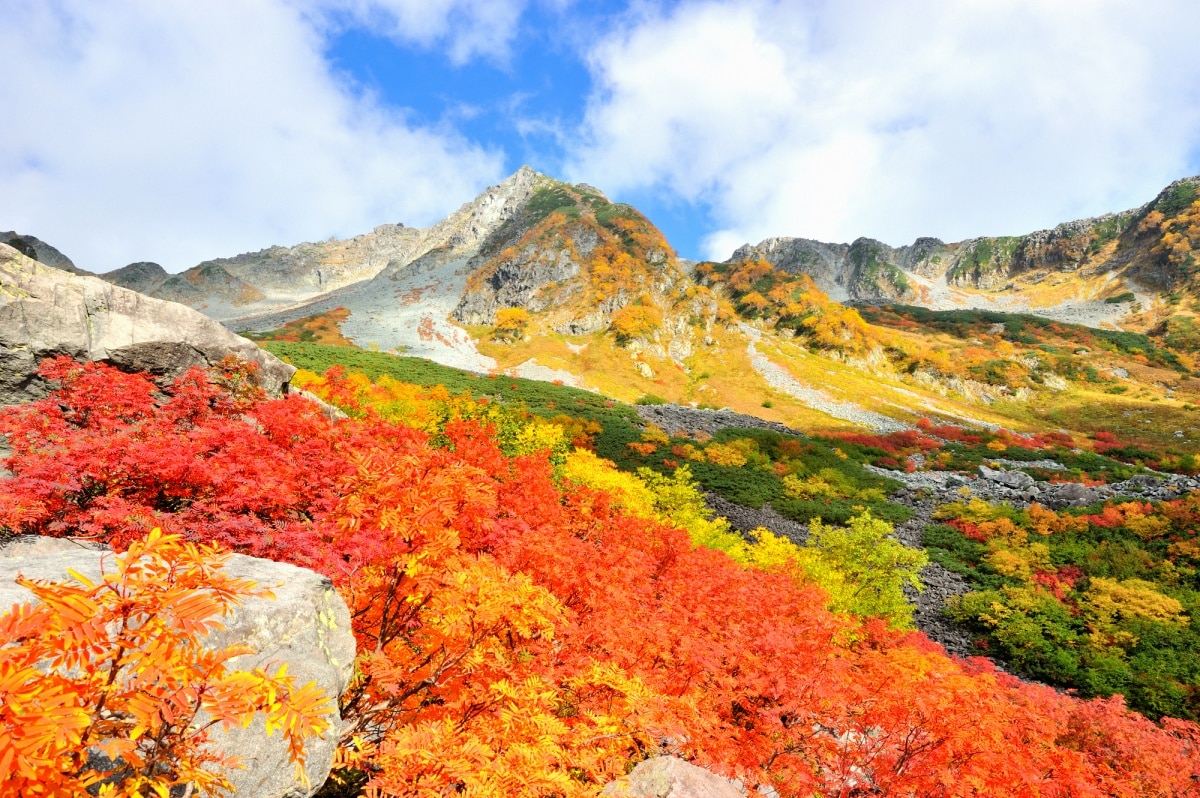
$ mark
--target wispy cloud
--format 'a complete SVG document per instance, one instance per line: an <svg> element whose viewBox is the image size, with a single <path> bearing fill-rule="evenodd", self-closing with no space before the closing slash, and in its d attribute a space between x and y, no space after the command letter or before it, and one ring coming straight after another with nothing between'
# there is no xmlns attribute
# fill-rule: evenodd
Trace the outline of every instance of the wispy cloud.
<svg viewBox="0 0 1200 798"><path fill-rule="evenodd" d="M1027 232L1068 218L1117 209L1146 200L1166 182L1200 166L1194 159L1200 136L1200 64L1191 41L1200 24L1200 4L1090 0L890 3L861 0L819 2L685 2L668 11L644 13L594 46L589 59L596 82L583 129L571 153L570 175L616 190L665 190L710 209L720 228L707 238L708 256L724 258L735 244L772 235L801 235L838 241L866 235L901 244L928 233L952 240L978 234Z"/></svg>
<svg viewBox="0 0 1200 798"><path fill-rule="evenodd" d="M444 50L452 62L460 65L477 58L487 58L500 63L507 61L524 11L529 4L528 0L313 0L310 10L326 15L326 22L336 23L338 17L403 43Z"/></svg>

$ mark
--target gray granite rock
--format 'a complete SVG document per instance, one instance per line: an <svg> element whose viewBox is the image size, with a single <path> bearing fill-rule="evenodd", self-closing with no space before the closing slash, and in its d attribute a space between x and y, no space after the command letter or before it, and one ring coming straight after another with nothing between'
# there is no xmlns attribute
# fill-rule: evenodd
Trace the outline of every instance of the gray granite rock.
<svg viewBox="0 0 1200 798"><path fill-rule="evenodd" d="M151 294L157 288L169 279L170 275L159 264L151 262L135 262L110 272L100 275L101 279L121 287L147 294Z"/></svg>
<svg viewBox="0 0 1200 798"><path fill-rule="evenodd" d="M745 793L736 783L673 756L663 756L647 760L639 764L627 775L605 786L600 794L609 798L745 798Z"/></svg>
<svg viewBox="0 0 1200 798"><path fill-rule="evenodd" d="M147 371L168 381L192 366L214 365L230 354L259 365L259 379L268 393L283 393L295 369L195 310L173 303L154 299L92 277L75 275L44 265L0 243L0 404L13 404L44 396L49 389L35 372L42 359L63 354L82 360L105 361L128 371Z"/></svg>
<svg viewBox="0 0 1200 798"><path fill-rule="evenodd" d="M1057 510L1094 504L1102 498L1100 492L1092 488L1079 483L1063 483L1048 488L1039 500L1048 507Z"/></svg>
<svg viewBox="0 0 1200 798"><path fill-rule="evenodd" d="M1022 491L1032 487L1036 482L1031 476L1020 471L1011 471L1000 469L992 469L985 465L980 465L978 471L981 478L997 483L1012 489Z"/></svg>
<svg viewBox="0 0 1200 798"><path fill-rule="evenodd" d="M732 428L764 429L790 435L803 436L802 432L790 428L780 423L767 421L753 416L737 413L729 409L715 410L694 408L671 404L660 405L636 405L635 409L642 420L656 425L671 435L693 435L700 433L712 435L723 429Z"/></svg>

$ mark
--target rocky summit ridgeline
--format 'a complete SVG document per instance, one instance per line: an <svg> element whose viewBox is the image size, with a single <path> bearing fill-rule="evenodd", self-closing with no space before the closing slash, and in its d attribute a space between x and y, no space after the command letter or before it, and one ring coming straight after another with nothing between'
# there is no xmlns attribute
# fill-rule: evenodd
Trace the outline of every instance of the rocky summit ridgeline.
<svg viewBox="0 0 1200 798"><path fill-rule="evenodd" d="M260 251L206 261L176 275L168 274L155 264L137 263L102 275L103 279L155 297L188 304L214 318L230 322L289 310L291 306L307 303L417 261L447 255L460 258L474 254L481 242L527 201L536 185L549 179L525 168L488 190L444 220L427 228L414 228L399 224L381 224L372 231L346 240L335 239L286 247L276 245Z"/></svg>

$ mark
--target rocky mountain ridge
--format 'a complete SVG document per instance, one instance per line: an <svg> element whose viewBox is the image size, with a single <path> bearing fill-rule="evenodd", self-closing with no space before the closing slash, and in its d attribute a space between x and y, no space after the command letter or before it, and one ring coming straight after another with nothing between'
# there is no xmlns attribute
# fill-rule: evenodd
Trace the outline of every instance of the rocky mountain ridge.
<svg viewBox="0 0 1200 798"><path fill-rule="evenodd" d="M189 305L220 321L230 321L284 310L292 305L309 302L348 286L370 280L392 267L406 266L431 253L471 250L519 205L532 184L543 178L526 167L429 228L413 228L400 224L382 224L370 232L349 239L302 243L291 247L275 246L256 252L205 261L177 275L168 275L155 264L132 264L101 276L106 280L160 298Z"/></svg>
<svg viewBox="0 0 1200 798"><path fill-rule="evenodd" d="M8 245L22 254L45 265L79 275L92 275L92 273L79 268L66 256L56 248L32 235L18 233L14 231L0 232L0 243Z"/></svg>
<svg viewBox="0 0 1200 798"><path fill-rule="evenodd" d="M1179 272L1155 266L1147 256L1145 218L1154 211L1170 210L1196 196L1200 176L1176 181L1140 208L1069 222L1021 236L980 237L949 244L934 238L918 238L913 244L896 247L865 237L848 243L826 243L803 238L775 237L740 247L730 259L762 258L785 271L808 273L833 300L847 302L901 301L930 308L1011 306L1014 295L1036 293L1037 286L1064 274L1111 277L1100 286L1080 286L1075 297L1058 292L1059 304L1109 298L1128 290L1136 279L1157 291L1171 290L1181 279ZM388 223L356 238L271 247L257 252L206 261L178 275L147 271L147 264L133 264L102 276L113 283L194 307L219 320L232 322L314 301L341 288L375 277L389 267L402 268L436 249L471 251L475 268L489 256L514 244L527 229L500 224L514 217L532 197L531 186L565 185L525 167L442 221L424 230ZM531 295L530 275L502 269L491 280L500 288L502 306L517 306ZM491 304L467 295L454 317L480 324ZM533 255L527 241L522 260L538 259L541 265L532 271L549 279L570 266L550 264L547 254ZM589 202L608 201L598 190L588 187L579 193ZM575 243L585 258L592 243L586 237Z"/></svg>
<svg viewBox="0 0 1200 798"><path fill-rule="evenodd" d="M1148 302L1188 281L1189 274L1154 251L1155 225L1145 221L1154 214L1171 217L1197 198L1200 176L1177 180L1140 208L1069 222L1021 236L984 236L953 243L925 237L898 248L864 236L850 243L830 243L794 237L774 237L736 249L730 261L761 258L786 271L807 274L834 301L874 303L895 301L937 309L970 307L1003 310L1029 310L1053 317L1058 310L1133 293ZM387 223L356 237L282 246L206 261L173 276L155 264L135 263L101 276L106 280L158 298L181 302L235 327L241 321L314 303L341 289L405 267L440 249L466 255L472 272L509 247L521 244L522 254L474 286L492 298L469 292L460 298L453 315L459 323L484 324L498 307L522 307L531 300L535 313L546 300L533 298L540 285L565 279L578 272L556 243L519 241L551 208L527 207L537 186L575 192L584 209L595 203L612 204L591 186L571 187L525 167L429 229ZM48 265L85 274L54 248L29 235L0 233L1 239ZM1130 308L1093 307L1100 323L1118 327ZM585 233L574 241L575 257L587 258L596 238ZM676 261L665 241L650 265L670 265Z"/></svg>
<svg viewBox="0 0 1200 798"><path fill-rule="evenodd" d="M935 238L919 238L912 244L895 248L873 239L860 238L849 244L832 244L800 238L774 237L738 248L731 260L762 258L785 271L808 273L822 290L838 301L871 303L895 301L938 309L954 307L1006 307L1017 294L1034 294L1046 284L1061 285L1061 275L1077 273L1083 277L1107 276L1100 284L1065 297L1059 292L1059 303L1110 298L1143 284L1156 291L1169 291L1186 282L1188 275L1179 269L1163 268L1151 241L1158 229L1144 222L1155 212L1167 217L1185 209L1200 193L1200 176L1174 181L1153 200L1138 208L1070 222L1020 236L980 237L949 244ZM1055 303L1047 302L1041 309L1053 313Z"/></svg>
<svg viewBox="0 0 1200 798"><path fill-rule="evenodd" d="M520 307L541 313L562 300L561 293L542 290L550 284L572 282L598 243L603 226L586 229L596 207L623 209L640 218L635 210L611 202L591 186L568 186L525 167L440 222L425 229L387 223L351 239L306 243L206 261L174 276L152 263L135 263L101 276L106 280L149 295L188 305L235 328L260 328L263 317L289 320L324 309L344 288L359 286L350 295L360 298L404 281L399 272L428 270L432 263L462 258L467 273L488 272L464 286L449 316L460 325L487 325L500 307ZM1101 326L1124 327L1134 304L1106 301L1129 295L1145 309L1189 277L1153 250L1158 230L1145 220L1153 214L1176 215L1197 197L1200 176L1176 181L1140 208L1071 222L1021 236L982 237L951 243L925 237L899 248L865 237L850 243L827 243L803 238L775 237L738 248L729 262L760 258L790 273L807 273L832 300L852 303L898 302L937 309L968 308L1029 312ZM637 297L605 296L598 311L582 319L555 319L553 329L579 334L607 323L609 315ZM680 264L666 240L648 251L627 253L662 271L665 280L678 283ZM8 240L25 243L44 263L71 270L75 265L46 243L7 232ZM528 234L557 210L557 229L528 240ZM396 339L394 331L373 335L359 322L361 343Z"/></svg>
<svg viewBox="0 0 1200 798"><path fill-rule="evenodd" d="M478 353L471 337L448 317L462 299L472 262L488 240L524 207L537 188L550 180L525 167L501 183L490 188L439 223L425 229L396 228L362 237L355 244L371 251L372 276L299 299L295 295L272 293L269 285L262 289L266 298L228 309L228 315L216 317L235 330L267 330L302 317L345 307L350 316L342 325L343 334L360 345L408 351L453 365L484 370L495 367L494 362Z"/></svg>

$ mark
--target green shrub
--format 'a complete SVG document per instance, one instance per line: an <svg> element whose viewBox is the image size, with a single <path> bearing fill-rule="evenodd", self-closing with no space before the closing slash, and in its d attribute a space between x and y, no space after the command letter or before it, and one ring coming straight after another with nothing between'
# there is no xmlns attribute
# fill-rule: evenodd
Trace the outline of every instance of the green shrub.
<svg viewBox="0 0 1200 798"><path fill-rule="evenodd" d="M655 405L663 405L668 404L667 400L652 394L644 394L636 400L635 404L644 406Z"/></svg>

